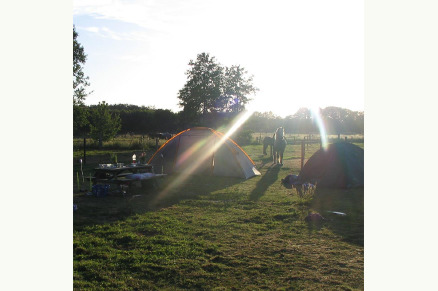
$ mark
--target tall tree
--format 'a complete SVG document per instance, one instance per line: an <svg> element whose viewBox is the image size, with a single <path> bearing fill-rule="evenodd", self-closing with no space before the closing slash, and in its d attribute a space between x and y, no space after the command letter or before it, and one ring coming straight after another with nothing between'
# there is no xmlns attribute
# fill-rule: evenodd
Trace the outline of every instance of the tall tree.
<svg viewBox="0 0 438 291"><path fill-rule="evenodd" d="M184 108L180 116L185 123L196 123L201 113L203 117L202 123L214 122L220 116L228 116L221 113L230 112L238 112L244 110L246 105L250 100L249 95L255 93L259 90L253 86L253 76L247 76L247 71L241 66L222 67L215 58L206 53L202 53L197 55L196 61L190 60L189 65L191 67L186 73L187 77L187 81L183 88L178 92L179 105Z"/></svg>
<svg viewBox="0 0 438 291"><path fill-rule="evenodd" d="M89 117L87 108L84 106L84 102L85 98L88 94L86 91L86 87L89 86L88 77L86 77L83 71L83 67L86 61L86 55L83 46L77 41L78 34L75 29L75 26L73 26L73 126L74 134L83 133L85 141L85 135L88 130L88 124L89 126L88 117Z"/></svg>
<svg viewBox="0 0 438 291"><path fill-rule="evenodd" d="M221 65L216 62L215 58L206 53L202 53L197 56L196 61L190 60L189 65L191 67L186 73L187 77L187 81L184 87L179 92L178 97L180 100L179 105L183 107L184 112L188 115L193 115L199 113L205 114L214 110L218 105L218 101L222 95L223 69Z"/></svg>
<svg viewBox="0 0 438 291"><path fill-rule="evenodd" d="M251 100L248 96L249 95L257 92L259 89L253 86L253 76L246 77L248 72L243 68L239 65L236 66L226 67L224 76L225 80L224 95L228 103L228 110L232 112L239 112L245 109L245 105Z"/></svg>
<svg viewBox="0 0 438 291"><path fill-rule="evenodd" d="M74 105L82 105L85 98L89 93L86 92L86 88L90 85L88 81L89 77L84 75L83 68L87 58L87 55L85 54L83 46L77 41L78 34L75 29L75 26L73 26L73 101Z"/></svg>
<svg viewBox="0 0 438 291"><path fill-rule="evenodd" d="M107 141L115 137L116 134L120 131L121 127L121 120L119 114L111 114L107 103L104 101L98 104L92 111L91 115L90 134L93 139L99 141L99 146L101 149L103 141Z"/></svg>

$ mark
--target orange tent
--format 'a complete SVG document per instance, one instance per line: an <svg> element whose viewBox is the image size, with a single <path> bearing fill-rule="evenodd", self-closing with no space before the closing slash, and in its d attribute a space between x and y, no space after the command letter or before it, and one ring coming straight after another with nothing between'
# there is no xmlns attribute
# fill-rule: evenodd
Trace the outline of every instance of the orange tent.
<svg viewBox="0 0 438 291"><path fill-rule="evenodd" d="M223 134L210 128L202 127L198 127L185 130L179 133L163 144L151 158L148 163L154 166L155 169L163 169L163 173L169 174L174 173L179 173L222 176L238 177L246 179L255 175L260 175L260 172L256 169L255 164L245 151L231 139L227 137Z"/></svg>

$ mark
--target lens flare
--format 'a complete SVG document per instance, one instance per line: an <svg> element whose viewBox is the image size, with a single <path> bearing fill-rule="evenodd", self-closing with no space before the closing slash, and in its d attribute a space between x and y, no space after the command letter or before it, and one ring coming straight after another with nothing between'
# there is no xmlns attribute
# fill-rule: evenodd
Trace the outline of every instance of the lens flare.
<svg viewBox="0 0 438 291"><path fill-rule="evenodd" d="M313 107L310 109L313 118L315 121L318 127L320 135L322 147L325 151L327 148L328 144L326 131L324 122L323 121L320 113L320 109L317 107Z"/></svg>
<svg viewBox="0 0 438 291"><path fill-rule="evenodd" d="M214 135L220 138L218 142L217 142L209 136L201 139L189 148L184 150L181 155L183 158L183 162L179 163L176 167L181 166L182 163L187 163L184 171L173 177L174 179L158 194L153 203L156 203L167 195L174 189L179 189L182 183L185 181L194 173L199 169L203 171L203 168L199 168L209 159L213 159L213 155L220 146L225 143L232 134L236 132L253 113L253 110L242 111L233 121L232 125L228 131L224 134L216 131L212 131ZM196 160L192 158L194 153L207 146L210 148L202 154L202 156L197 156Z"/></svg>

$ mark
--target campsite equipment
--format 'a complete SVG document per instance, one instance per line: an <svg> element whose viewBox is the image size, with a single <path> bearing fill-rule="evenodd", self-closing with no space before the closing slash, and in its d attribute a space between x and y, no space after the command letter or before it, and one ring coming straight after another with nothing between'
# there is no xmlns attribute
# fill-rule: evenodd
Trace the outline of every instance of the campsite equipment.
<svg viewBox="0 0 438 291"><path fill-rule="evenodd" d="M82 181L82 185L79 191L85 191L85 180L83 170L83 162L81 158L80 160L81 171ZM79 176L78 178L78 186L79 184ZM79 186L78 187L79 189Z"/></svg>
<svg viewBox="0 0 438 291"><path fill-rule="evenodd" d="M91 172L89 175L89 190L91 193L92 189L92 181Z"/></svg>
<svg viewBox="0 0 438 291"><path fill-rule="evenodd" d="M358 146L345 142L337 142L328 146L327 149L321 149L311 156L304 166L299 175L299 180L301 183L308 182L316 182L318 187L345 188L364 187L364 150Z"/></svg>
<svg viewBox="0 0 438 291"><path fill-rule="evenodd" d="M97 185L93 185L92 190L93 195L95 195L97 197L103 197L107 196L110 185L108 184L95 184Z"/></svg>
<svg viewBox="0 0 438 291"><path fill-rule="evenodd" d="M82 159L80 159L81 171L82 179L83 184L84 182L84 177L82 163L83 163Z"/></svg>
<svg viewBox="0 0 438 291"><path fill-rule="evenodd" d="M174 136L161 146L147 163L157 168L162 168L162 172L166 174L179 173L187 174L238 177L247 179L261 173L256 169L255 164L243 149L235 142L222 133L207 127L195 127L183 131Z"/></svg>
<svg viewBox="0 0 438 291"><path fill-rule="evenodd" d="M341 216L346 216L346 213L335 211L327 211L325 212L329 213Z"/></svg>
<svg viewBox="0 0 438 291"><path fill-rule="evenodd" d="M80 185L79 174L77 171L77 188L79 192L80 190Z"/></svg>

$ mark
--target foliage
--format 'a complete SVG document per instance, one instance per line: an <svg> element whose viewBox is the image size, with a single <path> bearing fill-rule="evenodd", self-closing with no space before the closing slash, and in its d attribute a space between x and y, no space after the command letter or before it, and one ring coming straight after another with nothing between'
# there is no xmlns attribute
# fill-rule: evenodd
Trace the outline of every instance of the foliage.
<svg viewBox="0 0 438 291"><path fill-rule="evenodd" d="M73 26L73 105L79 105L83 104L84 99L89 93L86 92L86 88L90 85L88 81L89 77L84 75L83 68L87 58L82 45L77 41L78 34L75 29L75 26Z"/></svg>
<svg viewBox="0 0 438 291"><path fill-rule="evenodd" d="M330 106L332 107L327 107L321 110L321 115L323 116L326 123L329 131L333 133L339 134L351 131L351 127L357 127L359 128L358 132L363 133L363 127L364 117L363 112L356 112L346 109Z"/></svg>
<svg viewBox="0 0 438 291"><path fill-rule="evenodd" d="M319 132L318 124L314 115L308 108L300 108L297 112L284 118L276 116L271 112L265 113L260 113L256 112L244 125L246 129L251 129L257 132L274 132L275 129L281 126L285 128L285 133L318 134ZM327 134L349 134L353 133L362 134L364 133L364 112L351 110L337 107L328 107L324 109L320 109L319 113L323 122Z"/></svg>
<svg viewBox="0 0 438 291"><path fill-rule="evenodd" d="M183 109L183 116L186 121L195 121L202 115L204 119L207 113L224 112L238 112L242 111L251 99L247 96L254 93L259 90L252 84L253 80L252 76L246 77L247 72L243 67L239 66L223 67L217 62L215 58L206 53L202 53L197 56L196 61L190 60L189 64L190 68L186 73L187 77L187 81L183 88L179 91L178 97L180 100L179 104Z"/></svg>
<svg viewBox="0 0 438 291"><path fill-rule="evenodd" d="M280 117L275 115L271 112L266 112L262 113L258 112L255 112L248 120L244 125L245 128L250 129L256 132L266 132L273 133L278 127L283 126L287 131L287 127L285 127L284 121L285 120Z"/></svg>
<svg viewBox="0 0 438 291"><path fill-rule="evenodd" d="M245 109L245 106L251 99L246 96L256 93L259 89L253 86L253 76L246 77L247 71L239 65L237 66L231 66L230 68L226 67L225 69L224 82L225 83L224 94L225 97L228 102L229 106L228 110L232 112L239 112Z"/></svg>
<svg viewBox="0 0 438 291"><path fill-rule="evenodd" d="M122 124L120 132L123 134L128 133L138 133L145 134L159 132L169 132L174 133L180 129L182 130L180 124L178 115L169 110L159 109L153 109L148 107L124 104L116 104L114 105L108 105L110 111L119 114L121 119Z"/></svg>
<svg viewBox="0 0 438 291"><path fill-rule="evenodd" d="M201 112L205 114L208 111L215 110L224 106L223 101L221 98L223 83L223 67L217 63L215 58L206 53L202 53L197 56L196 61L190 60L189 65L191 67L186 73L188 79L184 87L179 91L178 98L182 101L178 104L183 107L184 112L191 113L197 113Z"/></svg>
<svg viewBox="0 0 438 291"><path fill-rule="evenodd" d="M252 143L254 131L252 130L248 130L248 129L246 130L239 130L234 134L232 135L232 139L238 143L240 145L248 145Z"/></svg>
<svg viewBox="0 0 438 291"><path fill-rule="evenodd" d="M91 117L90 134L93 139L99 141L99 146L101 147L103 141L107 141L115 137L115 136L121 127L121 121L119 115L110 113L108 106L104 100L103 102L99 102L98 106L97 106L92 110Z"/></svg>
<svg viewBox="0 0 438 291"><path fill-rule="evenodd" d="M82 135L89 131L89 111L87 106L80 104L82 105L77 104L79 105L73 105L73 131L74 135Z"/></svg>
<svg viewBox="0 0 438 291"><path fill-rule="evenodd" d="M185 129L196 126L205 126L217 129L229 126L229 124L233 119L233 112L210 112L204 115L202 121L193 119L193 116L186 116L187 112L182 111L175 113L169 110L157 109L149 107L124 104L117 104L113 105L108 105L108 110L113 114L119 115L121 120L121 125L120 134L134 133L139 134L151 134L161 132L177 133ZM273 133L277 127L283 126L287 134L318 134L319 130L313 116L307 108L302 108L295 113L284 118L277 116L271 112L255 112L242 126L242 130L251 130L255 132L268 133ZM363 134L364 130L364 113L336 107L327 107L331 110L321 109L320 112L325 125L327 134L336 134L340 131L341 134ZM88 132L88 128L86 125L83 130L74 130L75 136L82 136L83 131ZM92 105L88 106L82 105L83 110L87 111L91 111L95 109L97 105ZM74 110L74 127L76 128L76 120L80 117L78 112ZM345 113L337 115L334 113L338 111ZM342 124L342 127L336 127L337 124ZM338 118L342 118L342 122L338 122Z"/></svg>
<svg viewBox="0 0 438 291"><path fill-rule="evenodd" d="M86 55L83 46L77 41L78 34L75 29L75 26L73 26L73 127L74 133L79 134L77 133L85 134L89 129L88 111L83 102L88 93L86 91L86 87L89 86L88 77L84 76L83 67L86 61Z"/></svg>

